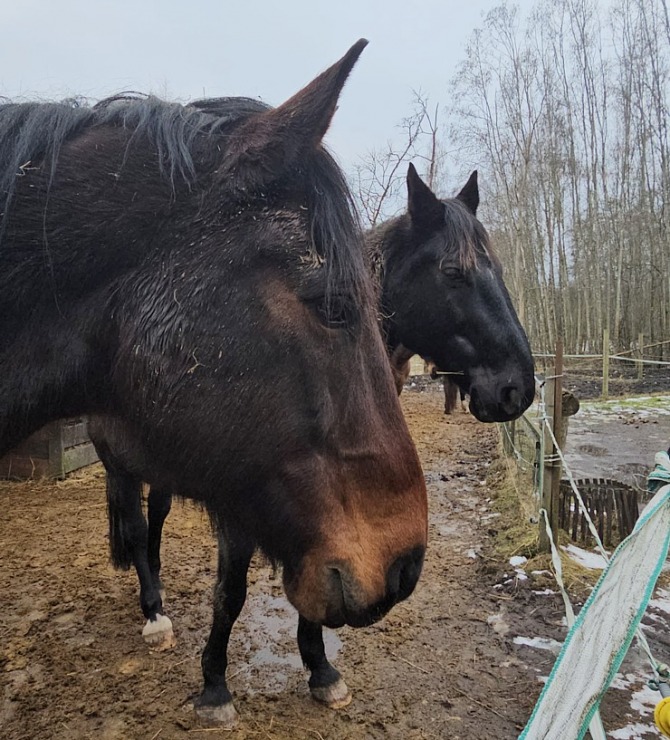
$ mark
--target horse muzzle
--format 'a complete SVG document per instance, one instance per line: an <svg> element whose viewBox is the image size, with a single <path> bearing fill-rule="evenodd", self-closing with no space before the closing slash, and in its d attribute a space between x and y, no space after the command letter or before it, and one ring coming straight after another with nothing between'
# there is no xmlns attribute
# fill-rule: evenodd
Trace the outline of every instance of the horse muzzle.
<svg viewBox="0 0 670 740"><path fill-rule="evenodd" d="M535 390L534 376L530 373L522 373L518 371L493 372L487 369L477 368L471 374L471 383L468 391L470 396L470 411L479 420L485 422L504 422L518 418L523 414L533 401Z"/></svg>
<svg viewBox="0 0 670 740"><path fill-rule="evenodd" d="M426 547L418 546L398 557L386 571L383 590L374 597L370 598L369 591L353 573L348 563L339 561L328 564L322 570L323 598L312 600L303 598L309 592L293 579L285 579L286 594L303 617L331 628L335 628L347 625L353 627L363 627L371 625L383 617L394 605L410 596L414 589L421 573Z"/></svg>

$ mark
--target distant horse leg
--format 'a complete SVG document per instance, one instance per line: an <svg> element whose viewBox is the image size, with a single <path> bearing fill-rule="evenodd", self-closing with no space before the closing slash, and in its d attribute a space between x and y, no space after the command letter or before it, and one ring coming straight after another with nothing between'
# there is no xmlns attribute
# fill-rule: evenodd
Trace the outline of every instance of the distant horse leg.
<svg viewBox="0 0 670 740"><path fill-rule="evenodd" d="M353 698L340 674L329 662L326 657L321 625L308 621L299 615L298 633L297 638L300 652L303 662L310 672L309 685L310 691L313 698L333 709L339 709L348 705Z"/></svg>
<svg viewBox="0 0 670 740"><path fill-rule="evenodd" d="M459 392L459 386L451 381L448 375L444 375L443 378L443 383L445 400L444 413L448 415L454 411L457 405L457 399Z"/></svg>
<svg viewBox="0 0 670 740"><path fill-rule="evenodd" d="M148 563L154 587L158 590L162 598L164 598L163 587L160 577L161 562L160 557L160 552L163 524L171 509L172 496L171 492L151 487L148 496L148 543L147 547Z"/></svg>
<svg viewBox="0 0 670 740"><path fill-rule="evenodd" d="M106 464L107 476L107 493L111 555L114 566L123 569L128 569L132 563L136 570L140 584L140 604L147 622L142 633L145 641L153 647L164 649L174 646L174 638L171 620L162 614L163 608L159 589L153 580L147 557L147 524L142 510L141 497L141 480L135 476Z"/></svg>
<svg viewBox="0 0 670 740"><path fill-rule="evenodd" d="M212 629L201 660L204 680L204 690L194 703L198 715L207 722L232 725L237 717L231 694L227 687L225 675L227 667L227 649L232 628L245 602L247 586L247 573L250 561L255 548L254 544L244 536L225 528L218 536L218 578L214 595L214 611Z"/></svg>

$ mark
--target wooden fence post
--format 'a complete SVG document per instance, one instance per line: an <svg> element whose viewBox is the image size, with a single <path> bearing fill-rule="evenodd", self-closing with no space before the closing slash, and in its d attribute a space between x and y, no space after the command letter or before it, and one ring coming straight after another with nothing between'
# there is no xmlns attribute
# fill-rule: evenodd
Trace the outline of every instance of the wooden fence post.
<svg viewBox="0 0 670 740"><path fill-rule="evenodd" d="M552 377L545 382L544 392L545 402L545 412L547 419L547 423L542 430L544 437L544 457L542 461L543 469L543 482L541 496L541 508L546 510L551 520L552 504L551 500L552 482L552 465L551 461L555 452L548 426L553 427L554 405L554 387L555 381ZM546 553L551 551L550 542L546 530L544 516L540 515L539 524L539 551Z"/></svg>
<svg viewBox="0 0 670 740"><path fill-rule="evenodd" d="M556 348L554 372L555 377L552 428L554 437L559 445L563 444L563 426L566 422L563 418L563 339L559 337L556 344ZM555 543L558 541L559 517L560 482L562 473L562 464L555 447L551 472L551 494L550 509L548 509L550 524Z"/></svg>
<svg viewBox="0 0 670 740"><path fill-rule="evenodd" d="M643 349L644 335L641 331L638 335L638 357L639 361L637 365L637 379L642 381L643 375L643 370L644 368L642 360L643 360Z"/></svg>
<svg viewBox="0 0 670 740"><path fill-rule="evenodd" d="M603 399L608 399L609 365L609 328L604 328L603 333L602 360L602 394Z"/></svg>
<svg viewBox="0 0 670 740"><path fill-rule="evenodd" d="M543 428L544 440L543 479L541 508L547 511L550 526L554 540L558 542L560 488L561 466L549 428L552 430L556 439L561 439L562 409L563 341L559 337L556 347L553 376L545 382L545 411L547 418L547 425ZM539 526L539 552L550 552L550 543L546 530L544 517L540 517Z"/></svg>

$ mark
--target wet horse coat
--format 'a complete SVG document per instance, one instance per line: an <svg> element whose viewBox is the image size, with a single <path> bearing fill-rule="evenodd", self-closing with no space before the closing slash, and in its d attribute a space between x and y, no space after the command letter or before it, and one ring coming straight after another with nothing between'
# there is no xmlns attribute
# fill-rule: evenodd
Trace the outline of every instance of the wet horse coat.
<svg viewBox="0 0 670 740"><path fill-rule="evenodd" d="M397 381L402 379L408 358L415 353L439 360L457 374L460 387L476 393L481 401L476 408L481 417L500 420L520 415L532 399L534 390L533 365L526 337L518 322L501 276L501 268L491 249L485 230L475 217L479 198L476 172L456 198L439 202L411 166L408 175L408 213L365 235L375 279L388 355ZM148 498L149 530L141 510L142 467L136 464L134 477L126 474L133 464L128 458L127 431L112 419L93 418L90 431L108 472L108 493L112 558L116 566L127 568L134 564L141 580L140 601L147 620L144 635L150 643L170 643L173 625L162 617L160 573L160 531L170 509L171 489L151 487ZM351 698L338 672L326 661L320 627L300 615L298 641L301 655L311 674L309 683L314 697L332 706L341 706ZM222 537L219 545L225 553L230 543ZM223 568L223 579L229 578L234 568Z"/></svg>
<svg viewBox="0 0 670 740"><path fill-rule="evenodd" d="M203 657L204 689L197 703L205 717L227 720L234 712L225 679L227 637L244 599L243 577L255 546L283 567L286 594L301 614L317 623L367 625L412 591L420 571L426 539L426 494L419 464L398 404L374 314L359 235L342 175L321 145L345 81L365 43L361 43L284 105L272 110L244 98L186 107L149 98L117 97L90 108L76 104L6 104L0 112L0 455L52 418L85 413L104 415L123 425L128 467L120 472L131 479L139 471L154 486L167 487L202 502L225 535L211 634Z"/></svg>

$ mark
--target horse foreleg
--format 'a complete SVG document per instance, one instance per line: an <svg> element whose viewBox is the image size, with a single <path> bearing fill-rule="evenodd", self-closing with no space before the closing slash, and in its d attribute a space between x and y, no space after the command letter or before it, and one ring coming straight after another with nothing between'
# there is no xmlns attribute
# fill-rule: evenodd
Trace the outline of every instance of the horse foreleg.
<svg viewBox="0 0 670 740"><path fill-rule="evenodd" d="M158 590L162 600L165 599L163 587L160 577L161 564L160 551L163 525L171 509L172 494L168 491L151 487L148 496L148 532L147 549L148 563L154 587Z"/></svg>
<svg viewBox="0 0 670 740"><path fill-rule="evenodd" d="M348 705L352 699L350 692L340 674L329 662L326 656L321 625L309 621L299 616L297 639L302 661L310 672L309 685L310 691L313 698L333 709L339 709Z"/></svg>
<svg viewBox="0 0 670 740"><path fill-rule="evenodd" d="M247 573L252 554L255 548L253 543L242 535L224 529L218 535L218 578L214 594L214 609L212 629L202 657L202 668L204 680L204 688L201 694L194 702L197 714L206 722L221 723L230 726L236 721L237 715L230 692L227 687L225 675L227 667L227 649L232 628L245 602L247 586Z"/></svg>

